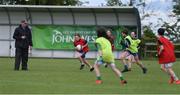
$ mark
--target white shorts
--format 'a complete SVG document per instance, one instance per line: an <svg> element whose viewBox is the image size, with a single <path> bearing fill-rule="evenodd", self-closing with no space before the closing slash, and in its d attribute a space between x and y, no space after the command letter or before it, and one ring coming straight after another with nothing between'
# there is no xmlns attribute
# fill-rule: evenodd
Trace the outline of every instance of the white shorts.
<svg viewBox="0 0 180 95"><path fill-rule="evenodd" d="M173 66L173 63L168 63L166 64L161 64L161 68L167 68L165 69L170 68Z"/></svg>

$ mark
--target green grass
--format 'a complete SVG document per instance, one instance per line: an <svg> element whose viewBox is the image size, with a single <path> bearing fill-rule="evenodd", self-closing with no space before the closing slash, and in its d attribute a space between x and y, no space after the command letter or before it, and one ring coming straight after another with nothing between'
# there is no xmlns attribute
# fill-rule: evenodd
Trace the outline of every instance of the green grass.
<svg viewBox="0 0 180 95"><path fill-rule="evenodd" d="M89 68L85 68L84 70L79 70L79 61L76 59L29 59L29 71L13 71L14 59L6 58L0 58L0 94L41 94L39 93L46 94L117 94L121 93L126 94L163 94L180 94L180 85L169 85L168 82L169 77L159 69L160 66L155 59L153 60L143 60L143 63L148 67L148 73L145 75L143 75L141 69L135 64L133 64L133 68L131 72L125 73L124 76L127 80L128 84L124 86L120 85L119 80L112 71L108 68L101 67L103 83L104 84L98 85L95 84L95 76L94 72L89 72ZM180 61L177 61L174 67L176 73L180 78ZM123 67L117 59L116 61L117 67L122 69ZM88 60L93 64L95 60Z"/></svg>

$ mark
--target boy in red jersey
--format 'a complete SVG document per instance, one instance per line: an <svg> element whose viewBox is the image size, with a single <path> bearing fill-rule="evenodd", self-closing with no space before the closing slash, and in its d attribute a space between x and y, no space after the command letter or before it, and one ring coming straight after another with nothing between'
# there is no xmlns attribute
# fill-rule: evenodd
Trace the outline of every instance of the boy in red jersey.
<svg viewBox="0 0 180 95"><path fill-rule="evenodd" d="M169 82L171 84L175 82L176 84L180 84L180 80L178 78L175 74L172 68L173 63L177 60L176 59L174 52L174 46L168 39L164 37L164 32L166 31L162 28L159 28L158 31L158 35L157 50L159 62L160 65L161 63L161 69L170 75L170 79Z"/></svg>
<svg viewBox="0 0 180 95"><path fill-rule="evenodd" d="M82 47L82 49L80 50L76 49L76 51L81 55L79 56L78 56L81 63L80 69L81 71L84 67L84 63L85 64L89 67L91 72L95 69L88 63L88 62L85 58L86 54L89 50L87 41L81 38L79 34L76 34L74 35L75 37L74 43L75 49L77 45L81 45Z"/></svg>

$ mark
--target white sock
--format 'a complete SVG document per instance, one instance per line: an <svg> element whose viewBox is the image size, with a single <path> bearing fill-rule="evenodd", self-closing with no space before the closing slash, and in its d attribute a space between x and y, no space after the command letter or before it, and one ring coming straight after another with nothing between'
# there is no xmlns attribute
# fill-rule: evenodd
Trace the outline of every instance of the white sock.
<svg viewBox="0 0 180 95"><path fill-rule="evenodd" d="M178 78L175 74L174 72L172 76L173 77L176 82L178 79Z"/></svg>
<svg viewBox="0 0 180 95"><path fill-rule="evenodd" d="M81 63L81 65L84 65L84 63Z"/></svg>

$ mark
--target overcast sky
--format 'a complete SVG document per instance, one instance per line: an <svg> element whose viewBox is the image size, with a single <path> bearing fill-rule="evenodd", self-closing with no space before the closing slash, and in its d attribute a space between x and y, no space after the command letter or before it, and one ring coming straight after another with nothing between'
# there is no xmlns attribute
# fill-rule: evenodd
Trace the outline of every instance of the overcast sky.
<svg viewBox="0 0 180 95"><path fill-rule="evenodd" d="M103 4L101 3L105 4L107 0L80 0L83 1L89 1L88 7L89 6L97 6ZM163 2L162 3L164 2L171 1L173 0L143 0L141 1L146 1L146 3L157 2L161 2L159 3ZM122 2L122 3L126 4L129 3L129 0L121 0ZM140 0L135 0L138 1Z"/></svg>
<svg viewBox="0 0 180 95"><path fill-rule="evenodd" d="M146 7L144 8L142 8L142 6L138 8L141 15L146 14L150 14L151 16L141 21L142 23L142 25L149 25L149 23L150 23L154 24L152 25L152 29L156 29L158 25L159 28L164 22L165 21L169 23L173 23L177 20L173 17L169 17L168 15L172 15L173 14L172 9L173 6L171 5L173 5L172 0L144 0L146 4ZM89 4L85 5L88 6L99 6L103 3L105 5L107 0L80 0L83 1L89 1ZM129 0L121 0L123 4L129 4ZM145 13L141 11L144 9L145 11ZM140 0L135 0L138 1ZM160 20L161 19L163 20Z"/></svg>
<svg viewBox="0 0 180 95"><path fill-rule="evenodd" d="M100 3L105 3L105 0L80 0L83 1L89 1L88 7L89 6L97 6L102 4Z"/></svg>

